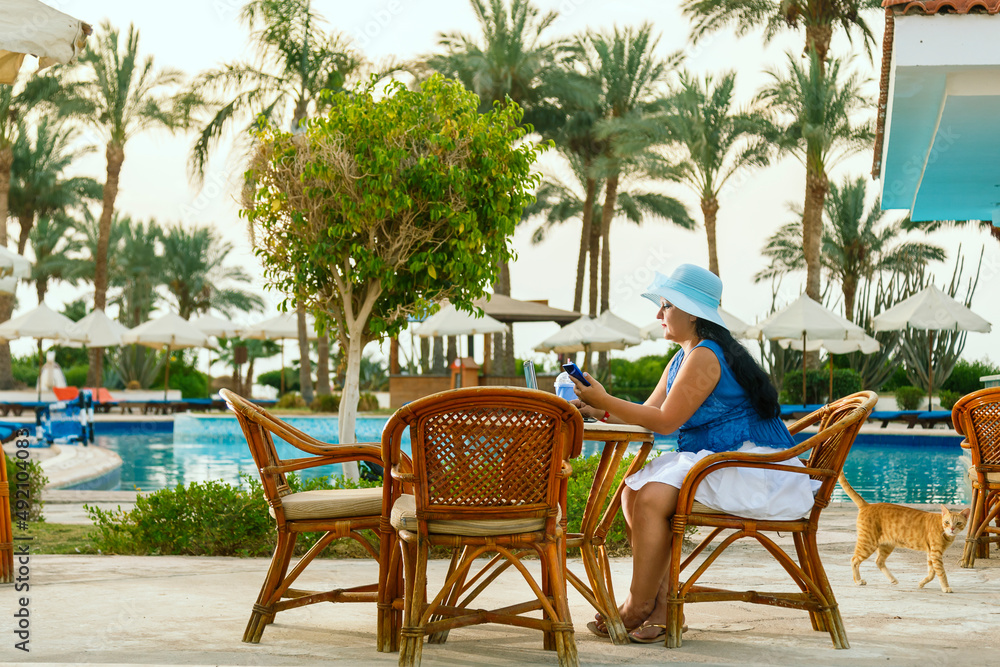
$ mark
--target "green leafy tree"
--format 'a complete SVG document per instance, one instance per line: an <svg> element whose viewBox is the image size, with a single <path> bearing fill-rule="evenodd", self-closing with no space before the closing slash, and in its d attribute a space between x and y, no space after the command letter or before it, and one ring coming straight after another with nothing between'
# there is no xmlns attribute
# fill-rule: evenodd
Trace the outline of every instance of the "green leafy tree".
<svg viewBox="0 0 1000 667"><path fill-rule="evenodd" d="M917 273L931 261L943 261L947 256L940 246L904 239L902 221L887 222L878 197L869 208L865 205L866 177L846 177L840 186L832 183L825 204L827 220L823 235L823 262L832 282L839 284L844 303L845 317L854 322L854 303L859 286L863 280L870 280L879 272ZM755 274L756 282L806 268L801 243L801 209L791 206L797 221L785 225L772 235L762 251L762 255L771 261L769 267Z"/></svg>
<svg viewBox="0 0 1000 667"><path fill-rule="evenodd" d="M390 83L381 99L374 98L374 86L331 97L329 115L310 123L305 133L294 135L269 128L258 135L259 149L248 172L244 214L255 232L257 255L263 260L267 280L287 294L305 293L311 311L336 334L348 361L339 424L340 442L352 442L359 395L359 369L365 344L398 334L406 325L407 314L425 314L433 301L447 298L458 308L472 310L472 300L484 294L500 263L513 257L508 241L539 178L531 169L539 149L521 140L524 136L519 108L513 104L480 115L477 95L436 74L412 92L399 83Z"/></svg>
<svg viewBox="0 0 1000 667"><path fill-rule="evenodd" d="M689 72L681 72L679 89L664 101L664 123L670 140L686 149L686 159L680 163L680 179L698 196L703 216L708 245L709 270L720 276L718 257L716 224L719 207L718 196L728 181L738 172L768 165L771 151L768 138L773 132L767 116L753 109L738 111L732 110L736 73L723 73L717 81L710 75L701 80Z"/></svg>
<svg viewBox="0 0 1000 667"><path fill-rule="evenodd" d="M233 248L232 244L219 238L211 227L198 227L190 230L175 226L166 230L161 236L163 251L161 281L166 285L176 310L184 320L201 313L207 313L214 308L231 317L234 311L251 312L264 310L264 300L257 294L228 285L228 283L251 283L251 276L241 267L223 265Z"/></svg>
<svg viewBox="0 0 1000 667"><path fill-rule="evenodd" d="M136 135L153 128L179 129L187 125L195 98L187 93L171 93L170 89L181 84L182 75L177 69L156 69L152 55L141 59L139 52L139 31L131 24L127 36L122 41L119 30L105 21L88 43L88 50L79 58L87 73L86 84L78 91L89 107L82 117L106 138L106 179L103 190L103 203L95 259L95 308L106 309L109 259L108 252L112 222L127 142ZM91 366L87 381L96 385L102 362L102 348L93 348L91 355Z"/></svg>
<svg viewBox="0 0 1000 667"><path fill-rule="evenodd" d="M819 301L821 260L820 251L823 234L823 208L829 185L828 173L842 160L856 153L870 148L875 137L871 120L857 121L857 113L874 109L874 101L862 91L865 81L856 73L842 72L842 61L830 59L825 74L821 68L821 60L815 51L810 51L808 67L801 65L801 58L791 53L787 54L788 66L786 72L768 71L771 82L757 96L784 120L779 144L782 151L792 154L806 165L806 181L802 220L802 242L807 273L806 293L815 300Z"/></svg>
<svg viewBox="0 0 1000 667"><path fill-rule="evenodd" d="M120 319L128 327L134 327L148 320L159 297L157 290L164 282L165 259L161 247L164 231L154 219L143 223L124 216L119 219L118 243L114 246L115 261L111 268L109 281L115 292L112 301L120 307Z"/></svg>

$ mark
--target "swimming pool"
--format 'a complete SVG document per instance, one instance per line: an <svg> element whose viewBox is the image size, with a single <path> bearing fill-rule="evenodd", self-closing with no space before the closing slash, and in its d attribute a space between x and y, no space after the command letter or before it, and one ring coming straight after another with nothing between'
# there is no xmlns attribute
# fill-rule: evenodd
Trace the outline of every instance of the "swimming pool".
<svg viewBox="0 0 1000 667"><path fill-rule="evenodd" d="M256 470L239 426L234 418L179 415L174 421L172 433L166 430L170 423L108 426L99 424L97 442L118 452L123 461L120 489L155 490L192 482L219 479L236 484L241 473L256 476ZM856 490L869 502L968 504L969 496L958 438L926 435L917 432L910 436L891 436L879 434L861 434L854 446L845 466L845 474ZM286 422L323 441L337 441L337 418L290 417ZM387 417L357 418L358 441L378 442ZM657 436L656 449L669 450L675 446L676 440ZM833 500L850 502L839 486L835 489ZM584 456L598 451L598 443L585 443ZM279 452L286 456L296 450L279 441ZM331 473L306 471L308 477ZM403 446L409 446L407 435Z"/></svg>

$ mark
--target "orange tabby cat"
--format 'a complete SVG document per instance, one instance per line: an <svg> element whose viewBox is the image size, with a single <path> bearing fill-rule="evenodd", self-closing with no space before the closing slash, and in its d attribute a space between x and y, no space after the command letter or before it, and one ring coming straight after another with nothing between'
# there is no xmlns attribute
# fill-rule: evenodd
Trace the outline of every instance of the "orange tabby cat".
<svg viewBox="0 0 1000 667"><path fill-rule="evenodd" d="M942 504L940 513L919 510L903 506L885 503L868 503L850 486L842 472L838 480L847 494L859 508L857 523L857 542L852 560L853 578L856 585L866 585L860 576L860 564L877 550L879 554L875 563L894 585L898 582L885 565L885 561L897 546L927 552L928 574L919 584L921 588L937 575L943 592L951 593L942 561L943 552L953 543L957 533L965 528L970 512L968 508L960 512L952 511Z"/></svg>

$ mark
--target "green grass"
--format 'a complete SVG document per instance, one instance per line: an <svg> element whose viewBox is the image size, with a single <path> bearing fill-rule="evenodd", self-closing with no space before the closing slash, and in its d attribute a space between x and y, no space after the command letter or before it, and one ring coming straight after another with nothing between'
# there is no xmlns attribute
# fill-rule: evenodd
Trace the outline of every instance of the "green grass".
<svg viewBox="0 0 1000 667"><path fill-rule="evenodd" d="M16 538L29 536L33 539L28 542L31 554L95 554L99 553L93 542L92 535L94 529L93 525L60 524L41 522L32 522L25 532L14 528L15 544L19 545L26 543Z"/></svg>

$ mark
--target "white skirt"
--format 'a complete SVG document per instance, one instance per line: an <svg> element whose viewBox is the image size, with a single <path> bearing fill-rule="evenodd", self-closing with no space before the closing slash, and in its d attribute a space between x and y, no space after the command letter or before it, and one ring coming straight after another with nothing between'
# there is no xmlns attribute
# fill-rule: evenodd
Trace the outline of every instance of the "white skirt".
<svg viewBox="0 0 1000 667"><path fill-rule="evenodd" d="M711 473L699 484L695 496L696 501L716 510L742 517L763 520L794 520L807 516L814 505L813 495L822 483L804 474L777 470L739 467L728 467ZM717 452L703 450L696 453L686 451L666 452L648 462L640 471L626 478L625 483L634 491L649 482L658 482L680 489L686 475L696 462ZM748 440L737 451L743 453L774 453L777 449L758 446ZM801 460L795 457L781 463L791 466L802 466Z"/></svg>

